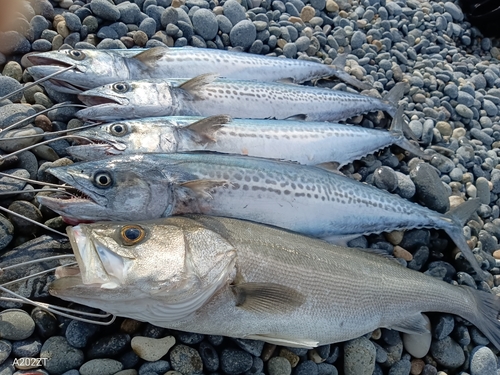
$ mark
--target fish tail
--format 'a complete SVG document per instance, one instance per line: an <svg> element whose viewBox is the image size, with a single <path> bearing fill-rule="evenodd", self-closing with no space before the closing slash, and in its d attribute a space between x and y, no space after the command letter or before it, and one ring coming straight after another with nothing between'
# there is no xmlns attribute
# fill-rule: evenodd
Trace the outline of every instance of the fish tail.
<svg viewBox="0 0 500 375"><path fill-rule="evenodd" d="M406 87L406 84L403 82L399 82L384 96L384 100L388 105L387 112L390 116L394 118L397 112L398 108L398 102L403 98Z"/></svg>
<svg viewBox="0 0 500 375"><path fill-rule="evenodd" d="M404 139L403 134L412 139L416 141L418 138L411 129L408 124L404 118L404 110L403 105L399 105L393 117L391 124L390 131L394 136ZM429 157L425 154L423 154L418 148L418 152L413 151L417 148L410 144L410 145L414 149L410 150L400 145L400 146L425 159ZM405 139L406 143L410 143Z"/></svg>
<svg viewBox="0 0 500 375"><path fill-rule="evenodd" d="M347 84L352 86L360 90L369 90L373 88L371 84L359 80L353 76L352 76L344 70L346 65L347 58L347 54L339 54L335 59L330 66L332 69L332 75L336 77L341 80Z"/></svg>
<svg viewBox="0 0 500 375"><path fill-rule="evenodd" d="M445 214L445 219L449 224L447 227L443 228L456 245L459 248L463 255L473 268L478 277L485 278L485 272L481 269L464 236L462 230L465 223L474 212L479 208L480 202L479 198L475 198L467 201L452 209Z"/></svg>
<svg viewBox="0 0 500 375"><path fill-rule="evenodd" d="M500 298L494 294L482 291L475 290L469 287L461 286L472 301L466 301L468 302L464 309L464 313L459 315L475 325L490 341L494 346L500 350L500 321L497 319L500 311Z"/></svg>

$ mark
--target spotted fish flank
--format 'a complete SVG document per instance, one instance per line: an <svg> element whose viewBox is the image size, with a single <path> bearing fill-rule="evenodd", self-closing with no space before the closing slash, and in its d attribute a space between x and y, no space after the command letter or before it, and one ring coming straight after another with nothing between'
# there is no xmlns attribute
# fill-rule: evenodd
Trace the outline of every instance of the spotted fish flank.
<svg viewBox="0 0 500 375"><path fill-rule="evenodd" d="M282 119L297 118L309 121L335 121L345 119L368 112L380 110L395 116L397 103L403 94L406 84L397 84L387 95L385 100L374 98L369 96L322 88L267 82L245 81L234 81L223 79L217 79L217 75L205 74L186 81L181 79L125 81L103 86L80 94L79 99L90 107L77 112L80 118L106 121L110 120L162 116L208 116L224 114L237 118L268 119Z"/></svg>
<svg viewBox="0 0 500 375"><path fill-rule="evenodd" d="M74 220L146 220L178 214L199 213L245 219L277 226L337 243L345 243L349 240L365 234L415 228L436 228L445 230L480 276L482 273L462 233L462 225L479 206L478 200L470 200L446 214L441 214L369 185L317 168L302 165L248 157L205 154L140 154L108 158L102 160L49 169L48 172L84 193L85 197L70 200L44 196L38 197L39 202L67 218Z"/></svg>

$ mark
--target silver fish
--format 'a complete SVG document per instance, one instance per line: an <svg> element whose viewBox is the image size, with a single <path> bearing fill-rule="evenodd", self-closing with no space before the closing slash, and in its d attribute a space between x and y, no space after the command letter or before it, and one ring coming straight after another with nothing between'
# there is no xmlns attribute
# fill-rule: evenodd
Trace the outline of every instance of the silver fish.
<svg viewBox="0 0 500 375"><path fill-rule="evenodd" d="M27 68L31 75L37 79L45 77L63 68L75 65L75 69L59 74L48 82L49 86L58 91L76 94L89 89L122 80L133 80L153 78L176 78L181 77L192 78L198 75L208 73L217 73L224 77L235 79L265 81L289 80L296 83L334 76L359 89L370 89L372 85L358 80L343 70L344 61L340 59L334 61L338 66L322 64L306 60L278 58L232 51L185 47L179 48L156 47L149 49L109 50L80 50L76 49L45 52L28 55L28 60L36 66Z"/></svg>
<svg viewBox="0 0 500 375"><path fill-rule="evenodd" d="M500 349L500 322L496 319L500 308L500 299L493 294L476 290L466 286L455 286L401 266L395 262L369 252L330 245L324 242L281 230L239 220L202 216L188 216L145 222L83 224L67 230L80 270L59 268L49 291L53 296L101 309L114 314L148 322L161 327L205 334L262 340L273 344L306 348L353 339L381 327L417 334L428 332L422 312L434 311L455 314L473 323L496 347Z"/></svg>
<svg viewBox="0 0 500 375"><path fill-rule="evenodd" d="M405 83L398 83L383 100L364 95L322 88L269 82L245 81L234 81L223 79L217 79L217 75L205 74L189 80L181 79L142 80L117 82L87 91L78 95L79 99L89 107L77 112L77 116L86 119L107 121L160 116L208 116L226 114L235 118L274 119L300 118L310 121L335 121L377 110L385 111L393 117L396 111L396 103L404 93Z"/></svg>
<svg viewBox="0 0 500 375"><path fill-rule="evenodd" d="M395 144L421 157L429 159L429 155L425 154L405 138L402 130L405 124L401 112L394 117L390 131L379 130L326 122L309 122L286 120L263 120L231 119L227 116L214 116L206 118L194 117L175 117L149 118L110 123L73 133L74 136L84 137L96 142L67 148L71 155L82 160L96 160L112 155L147 153L170 153L192 151L208 151L294 161L308 165L315 165L330 162L337 162L339 167L383 148Z"/></svg>
<svg viewBox="0 0 500 375"><path fill-rule="evenodd" d="M117 156L101 160L48 169L49 173L83 193L84 197L62 198L51 196L38 196L39 202L63 216L68 222L81 221L114 220L120 221L153 219L179 214L196 213L237 218L273 225L341 244L361 235L404 229L421 228L438 228L446 231L478 274L482 273L462 233L463 224L479 206L479 200L469 200L444 215L374 187L319 168L290 163L240 156L201 153L203 154L142 154L126 156Z"/></svg>

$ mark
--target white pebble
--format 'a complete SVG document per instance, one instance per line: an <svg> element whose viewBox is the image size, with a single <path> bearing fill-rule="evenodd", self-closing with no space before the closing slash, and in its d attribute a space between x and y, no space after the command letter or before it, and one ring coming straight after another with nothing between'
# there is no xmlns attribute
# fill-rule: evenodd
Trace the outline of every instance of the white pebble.
<svg viewBox="0 0 500 375"><path fill-rule="evenodd" d="M160 359L167 354L170 349L175 343L175 339L173 336L169 336L159 339L150 338L141 336L137 336L131 339L131 346L134 352L141 358L147 361L152 362L156 361Z"/></svg>
<svg viewBox="0 0 500 375"><path fill-rule="evenodd" d="M403 333L403 341L404 347L409 354L416 358L423 358L428 352L430 348L432 339L431 331L431 327L429 318L424 314L422 314L427 322L426 327L429 331L428 333L420 334L413 334Z"/></svg>

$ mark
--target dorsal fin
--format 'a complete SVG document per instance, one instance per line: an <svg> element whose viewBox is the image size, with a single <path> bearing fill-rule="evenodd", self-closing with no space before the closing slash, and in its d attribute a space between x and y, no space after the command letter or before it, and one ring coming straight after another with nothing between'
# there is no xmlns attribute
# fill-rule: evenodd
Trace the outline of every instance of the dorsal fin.
<svg viewBox="0 0 500 375"><path fill-rule="evenodd" d="M211 83L219 77L219 74L215 73L206 73L208 74L203 74L195 77L185 82L177 88L182 89L188 92L196 97L203 88L203 87Z"/></svg>
<svg viewBox="0 0 500 375"><path fill-rule="evenodd" d="M200 120L193 123L188 126L179 129L180 132L186 132L191 139L195 142L201 144L211 143L216 141L214 134L215 132L226 124L232 121L231 117L227 115L215 115Z"/></svg>
<svg viewBox="0 0 500 375"><path fill-rule="evenodd" d="M154 47L146 50L137 54L137 55L133 56L133 58L138 60L142 62L144 64L148 66L152 66L153 64L167 53L169 49L167 46L163 47L161 46L157 46L159 47Z"/></svg>

